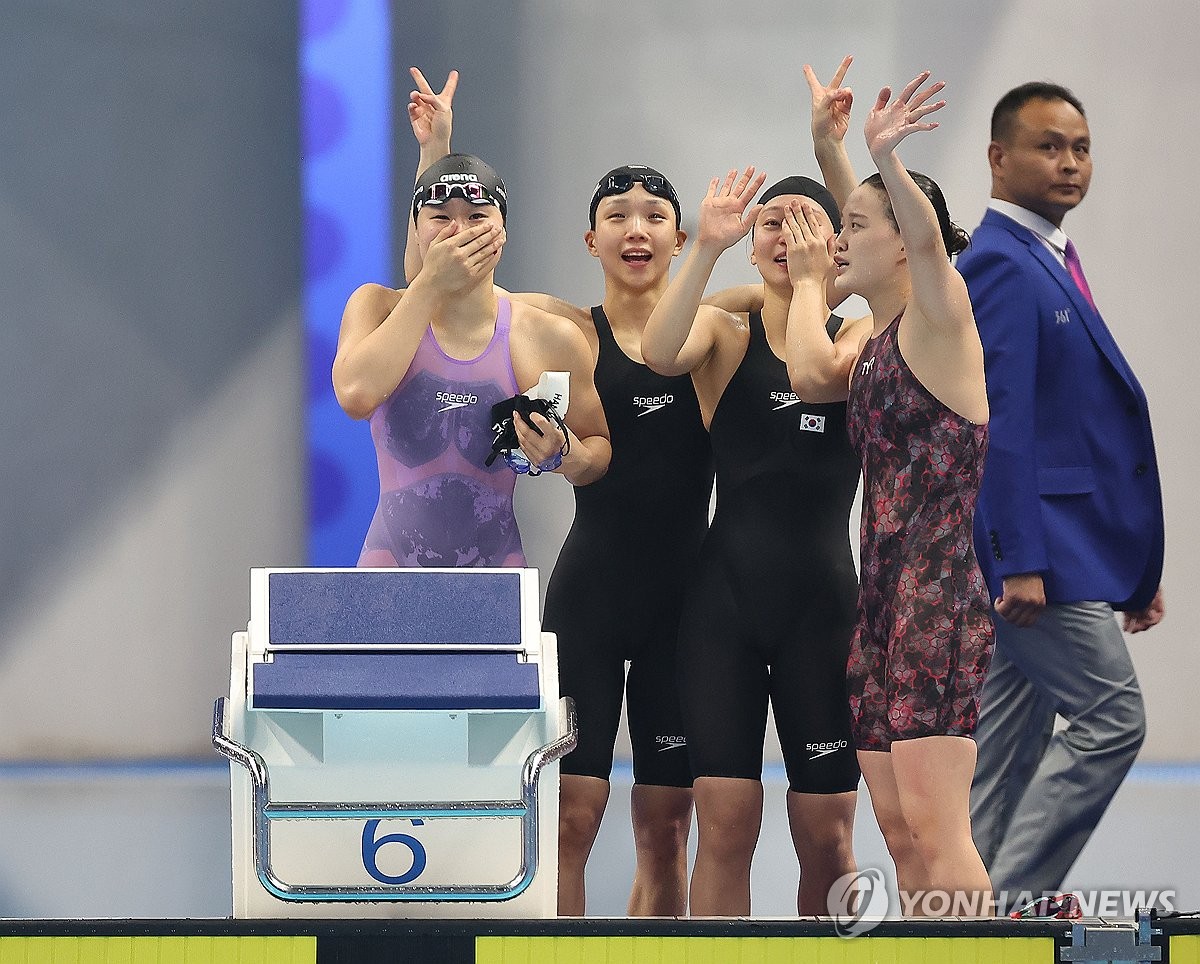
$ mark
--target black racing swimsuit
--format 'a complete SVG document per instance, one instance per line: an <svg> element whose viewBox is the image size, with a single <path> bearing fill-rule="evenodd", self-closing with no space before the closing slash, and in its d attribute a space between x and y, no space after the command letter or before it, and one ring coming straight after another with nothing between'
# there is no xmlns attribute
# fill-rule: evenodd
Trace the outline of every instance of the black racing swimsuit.
<svg viewBox="0 0 1200 964"><path fill-rule="evenodd" d="M626 696L636 783L685 787L692 785L677 694L675 657L680 613L707 527L713 474L711 450L690 376L663 377L629 358L616 342L602 307L591 309L599 343L595 380L610 430L612 458L607 474L597 482L575 489L575 518L549 582L542 625L558 637L561 693L575 699L579 723L579 746L562 761L562 773L609 778L623 692Z"/></svg>
<svg viewBox="0 0 1200 964"><path fill-rule="evenodd" d="M718 403L710 429L717 474L717 508L702 550L700 567L685 609L680 636L681 696L693 775L760 779L768 700L773 710L792 791L831 794L856 789L859 773L851 737L846 678L848 646L855 623L858 587L849 539L849 516L859 480L860 464L850 444L845 425L846 403L812 404L800 400L791 389L785 364L770 349L759 313L750 315L750 339L746 354ZM833 315L826 326L831 339L840 328L841 319Z"/></svg>

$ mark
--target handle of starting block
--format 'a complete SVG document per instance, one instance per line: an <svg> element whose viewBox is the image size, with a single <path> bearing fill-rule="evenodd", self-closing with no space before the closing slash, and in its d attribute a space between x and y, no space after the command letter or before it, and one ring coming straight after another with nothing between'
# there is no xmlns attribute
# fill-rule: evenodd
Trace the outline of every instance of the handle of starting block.
<svg viewBox="0 0 1200 964"><path fill-rule="evenodd" d="M529 887L538 869L538 822L537 785L542 768L568 754L577 744L577 718L573 700L562 696L558 705L558 738L530 753L523 765L519 800L415 802L271 802L270 797L270 774L261 755L229 737L225 697L218 698L213 705L212 744L219 753L248 770L253 788L253 846L257 876L266 891L285 901L505 901L516 897ZM273 820L339 820L437 818L513 817L521 819L521 864L515 876L508 883L496 884L362 886L356 885L300 885L283 882L271 869L270 825Z"/></svg>

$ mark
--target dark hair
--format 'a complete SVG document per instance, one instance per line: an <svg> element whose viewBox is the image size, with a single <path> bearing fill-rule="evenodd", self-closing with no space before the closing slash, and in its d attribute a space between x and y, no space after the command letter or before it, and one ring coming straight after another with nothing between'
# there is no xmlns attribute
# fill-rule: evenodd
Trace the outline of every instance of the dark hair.
<svg viewBox="0 0 1200 964"><path fill-rule="evenodd" d="M1012 89L1002 96L993 110L990 136L993 141L1005 141L1011 137L1016 115L1030 100L1064 101L1076 109L1082 116L1086 116L1082 103L1068 88L1051 82L1031 81Z"/></svg>
<svg viewBox="0 0 1200 964"><path fill-rule="evenodd" d="M943 243L948 256L953 256L966 249L970 241L969 234L950 219L947 204L940 188L932 178L918 172L907 170L908 174L933 205L937 218ZM883 195L885 210L890 221L899 229L887 190L881 175L877 173L865 179L862 183L878 190Z"/></svg>

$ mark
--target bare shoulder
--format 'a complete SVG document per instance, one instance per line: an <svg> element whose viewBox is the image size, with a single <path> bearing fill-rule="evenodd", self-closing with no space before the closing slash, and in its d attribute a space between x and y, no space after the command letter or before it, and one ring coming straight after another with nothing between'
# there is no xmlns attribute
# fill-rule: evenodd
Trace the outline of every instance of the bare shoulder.
<svg viewBox="0 0 1200 964"><path fill-rule="evenodd" d="M592 322L590 309L580 307L555 296L538 292L502 292L515 304L524 304L566 318L582 330L592 327Z"/></svg>
<svg viewBox="0 0 1200 964"><path fill-rule="evenodd" d="M544 338L570 338L579 335L578 326L574 319L563 315L531 304L514 301L512 305L512 322L515 330L529 330Z"/></svg>
<svg viewBox="0 0 1200 964"><path fill-rule="evenodd" d="M340 329L339 342L347 341L352 342L370 333L380 326L403 298L404 292L374 283L362 284L353 291L348 299L343 312Z"/></svg>
<svg viewBox="0 0 1200 964"><path fill-rule="evenodd" d="M594 363L588 343L584 335L574 323L563 316L515 301L512 306L511 355L514 372L520 387L533 385L544 371L569 371L590 376Z"/></svg>
<svg viewBox="0 0 1200 964"><path fill-rule="evenodd" d="M754 284L745 284L726 288L704 298L702 303L725 309L731 312L740 313L756 310L761 310L765 299L765 286L762 282Z"/></svg>
<svg viewBox="0 0 1200 964"><path fill-rule="evenodd" d="M693 337L699 332L700 344L708 347L706 358L692 371L698 388L706 385L718 398L732 374L741 363L748 348L750 337L748 314L702 305L696 316L693 328Z"/></svg>
<svg viewBox="0 0 1200 964"><path fill-rule="evenodd" d="M734 312L712 305L702 305L696 315L696 323L704 326L713 332L717 338L745 339L749 337L749 330L748 312Z"/></svg>
<svg viewBox="0 0 1200 964"><path fill-rule="evenodd" d="M834 338L835 343L851 345L857 345L859 350L873 331L874 320L872 315L868 314L861 317L852 319L844 319L842 324Z"/></svg>
<svg viewBox="0 0 1200 964"><path fill-rule="evenodd" d="M403 299L404 289L393 289L377 283L366 283L361 285L352 292L347 302L347 308L365 312L382 311L385 316Z"/></svg>
<svg viewBox="0 0 1200 964"><path fill-rule="evenodd" d="M588 346L583 333L575 320L530 304L514 301L512 307L512 329L514 337L522 343L538 346L545 350L556 352L588 351Z"/></svg>

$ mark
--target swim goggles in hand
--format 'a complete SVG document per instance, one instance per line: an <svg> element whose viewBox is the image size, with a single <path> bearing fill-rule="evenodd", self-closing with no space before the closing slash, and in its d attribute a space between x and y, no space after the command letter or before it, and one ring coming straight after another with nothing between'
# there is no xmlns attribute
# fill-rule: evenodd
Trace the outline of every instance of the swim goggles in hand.
<svg viewBox="0 0 1200 964"><path fill-rule="evenodd" d="M534 476L558 468L570 450L570 433L552 402L519 394L493 405L491 413L494 436L491 453L485 461L485 465L490 467L498 456L502 456L506 464L517 474L527 474ZM541 437L545 434L533 423L530 416L535 411L555 424L564 436L564 444L560 451L535 467L520 449L514 422L514 413L519 414L527 425Z"/></svg>

